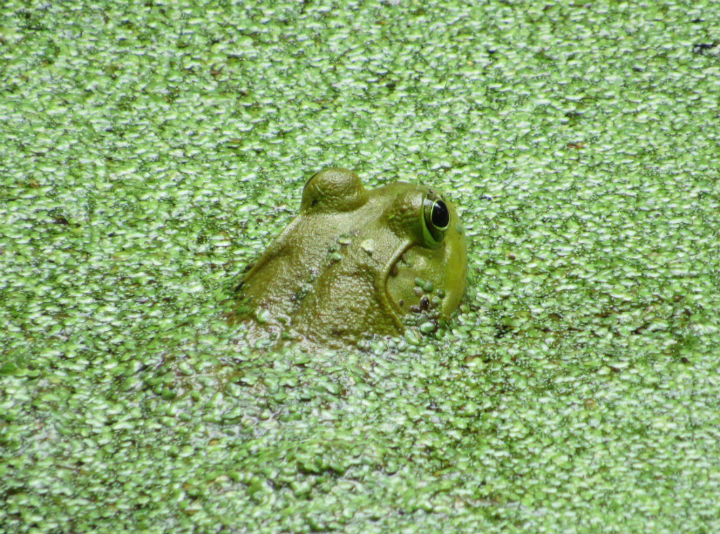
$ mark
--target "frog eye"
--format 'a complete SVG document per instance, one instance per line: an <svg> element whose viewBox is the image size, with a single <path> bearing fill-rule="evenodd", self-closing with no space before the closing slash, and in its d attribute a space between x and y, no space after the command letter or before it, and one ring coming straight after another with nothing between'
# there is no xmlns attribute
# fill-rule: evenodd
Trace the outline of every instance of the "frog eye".
<svg viewBox="0 0 720 534"><path fill-rule="evenodd" d="M443 240L445 232L449 226L450 218L450 213L446 204L442 199L436 198L432 195L428 195L424 200L423 206L424 218L424 225L435 243L439 243Z"/></svg>

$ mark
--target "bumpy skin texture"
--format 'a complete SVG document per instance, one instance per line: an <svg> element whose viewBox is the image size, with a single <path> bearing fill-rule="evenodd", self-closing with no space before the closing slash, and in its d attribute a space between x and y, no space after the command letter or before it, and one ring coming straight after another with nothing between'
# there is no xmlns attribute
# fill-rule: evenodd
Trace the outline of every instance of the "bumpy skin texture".
<svg viewBox="0 0 720 534"><path fill-rule="evenodd" d="M349 170L332 168L319 172L308 180L304 189L300 213L274 241L245 275L241 283L239 316L249 320L249 337L277 336L282 330L311 342L333 346L352 344L369 334L398 334L404 330L404 316L420 312L435 320L446 320L459 304L465 288L467 263L465 238L452 204L427 187L404 183L395 183L367 192L357 175ZM427 294L423 294L416 285L417 278L424 280Z"/></svg>

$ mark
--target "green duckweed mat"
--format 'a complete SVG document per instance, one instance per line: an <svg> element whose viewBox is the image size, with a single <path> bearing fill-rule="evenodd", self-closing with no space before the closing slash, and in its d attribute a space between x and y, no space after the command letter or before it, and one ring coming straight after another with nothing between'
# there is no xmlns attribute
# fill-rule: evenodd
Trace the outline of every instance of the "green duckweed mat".
<svg viewBox="0 0 720 534"><path fill-rule="evenodd" d="M720 181L720 3L708 1L619 2L405 1L332 3L324 1L234 2L32 2L7 0L0 13L0 533L158 532L257 533L288 532L406 533L465 532L717 532L720 528ZM355 168L370 187L397 179L432 185L455 199L470 241L469 288L463 306L451 323L418 344L380 338L358 351L252 351L223 317L237 276L295 213L306 177L329 164Z"/></svg>

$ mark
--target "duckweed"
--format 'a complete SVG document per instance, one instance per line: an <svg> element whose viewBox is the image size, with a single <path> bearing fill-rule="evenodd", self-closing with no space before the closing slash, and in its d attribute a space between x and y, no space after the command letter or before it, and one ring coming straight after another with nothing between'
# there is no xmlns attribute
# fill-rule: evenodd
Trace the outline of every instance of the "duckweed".
<svg viewBox="0 0 720 534"><path fill-rule="evenodd" d="M8 0L0 8L0 298L0 531L23 533L136 531L157 532L711 532L720 530L719 260L720 188L717 175L720 8L716 2L673 0L643 3L423 2L335 3L282 1L245 3L142 2L90 4L79 0L38 4ZM391 180L422 182L447 192L458 205L470 245L468 295L455 319L425 335L413 326L402 339L371 339L356 351L257 350L243 343L244 326L227 324L238 276L296 211L305 178L329 164L356 169L372 187Z"/></svg>

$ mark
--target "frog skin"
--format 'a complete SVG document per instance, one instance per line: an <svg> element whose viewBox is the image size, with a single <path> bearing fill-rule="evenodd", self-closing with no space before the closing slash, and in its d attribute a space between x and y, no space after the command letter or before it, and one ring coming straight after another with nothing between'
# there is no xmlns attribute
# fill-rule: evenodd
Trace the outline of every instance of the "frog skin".
<svg viewBox="0 0 720 534"><path fill-rule="evenodd" d="M248 323L248 340L264 335L305 340L327 346L351 345L371 335L398 335L405 330L406 323L419 322L432 326L447 319L458 306L464 293L467 273L466 241L454 205L432 189L424 186L398 182L367 191L354 171L331 167L312 176L304 187L299 215L289 224L245 274L239 286L240 304L234 316Z"/></svg>

